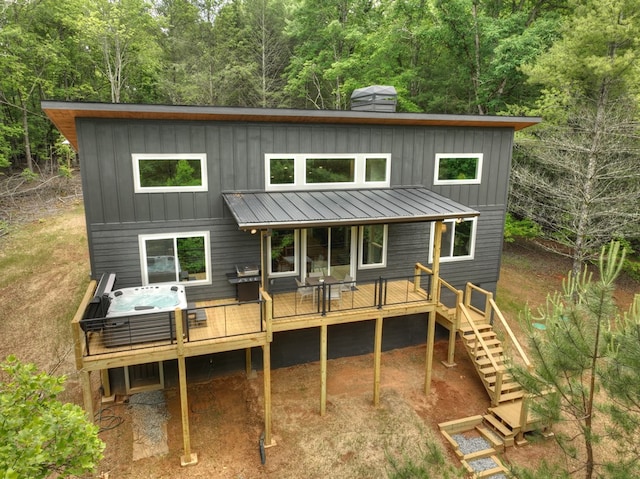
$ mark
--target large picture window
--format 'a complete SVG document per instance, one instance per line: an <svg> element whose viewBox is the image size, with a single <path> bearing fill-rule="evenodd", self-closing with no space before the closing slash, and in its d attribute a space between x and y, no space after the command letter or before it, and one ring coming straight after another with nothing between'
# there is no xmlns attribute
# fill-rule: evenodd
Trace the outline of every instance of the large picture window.
<svg viewBox="0 0 640 479"><path fill-rule="evenodd" d="M183 282L187 284L211 284L210 236L208 232L195 232L193 233L167 234L139 235L139 242L141 261L141 268L143 285L172 282Z"/></svg>
<svg viewBox="0 0 640 479"><path fill-rule="evenodd" d="M479 184L481 181L483 154L450 154L436 154L434 184Z"/></svg>
<svg viewBox="0 0 640 479"><path fill-rule="evenodd" d="M153 192L164 192L181 191L186 192L207 191L206 154L132 154L134 178L134 188L136 193Z"/></svg>
<svg viewBox="0 0 640 479"><path fill-rule="evenodd" d="M387 237L387 225L379 224L375 225L366 225L360 227L360 245L359 268L362 269L386 267Z"/></svg>
<svg viewBox="0 0 640 479"><path fill-rule="evenodd" d="M389 187L390 181L391 154L265 154L265 187L267 191L281 190L338 188L342 189L355 188L368 188Z"/></svg>
<svg viewBox="0 0 640 479"><path fill-rule="evenodd" d="M470 218L459 220L450 220L444 221L445 229L442 234L441 253L440 260L443 262L473 259L475 251L475 246L477 218ZM435 227L432 225L430 237L429 261L433 263L433 247Z"/></svg>

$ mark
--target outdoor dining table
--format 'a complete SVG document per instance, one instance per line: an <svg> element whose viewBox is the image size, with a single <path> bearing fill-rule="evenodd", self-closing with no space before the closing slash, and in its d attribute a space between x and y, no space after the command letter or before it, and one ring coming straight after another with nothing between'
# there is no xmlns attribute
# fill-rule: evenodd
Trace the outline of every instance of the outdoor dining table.
<svg viewBox="0 0 640 479"><path fill-rule="evenodd" d="M320 286L323 282L328 285L337 284L342 282L336 278L332 276L326 276L322 277L306 277L306 284L310 286Z"/></svg>

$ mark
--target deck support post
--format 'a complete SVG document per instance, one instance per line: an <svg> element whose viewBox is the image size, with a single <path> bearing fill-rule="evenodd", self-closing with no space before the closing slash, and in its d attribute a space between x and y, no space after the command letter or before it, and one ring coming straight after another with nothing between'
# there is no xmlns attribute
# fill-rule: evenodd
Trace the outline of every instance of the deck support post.
<svg viewBox="0 0 640 479"><path fill-rule="evenodd" d="M380 386L381 364L382 335L383 327L383 318L381 315L376 318L374 348L374 383L373 402L375 407L379 406L380 396Z"/></svg>
<svg viewBox="0 0 640 479"><path fill-rule="evenodd" d="M263 345L263 376L264 398L264 442L265 446L272 446L271 430L272 426L271 405L271 373L270 350L270 343L268 342Z"/></svg>
<svg viewBox="0 0 640 479"><path fill-rule="evenodd" d="M245 351L245 370L247 378L251 378L252 367L251 348L246 348Z"/></svg>
<svg viewBox="0 0 640 479"><path fill-rule="evenodd" d="M438 303L440 299L439 275L442 235L444 228L444 222L441 220L435 222L434 234L433 257L431 291L431 297L433 302ZM435 310L428 313L428 322L425 377L425 394L430 394L434 350L435 336L436 312Z"/></svg>
<svg viewBox="0 0 640 479"><path fill-rule="evenodd" d="M101 383L103 391L102 392L104 398L109 398L111 395L111 391L109 375L109 370L107 369L100 370Z"/></svg>
<svg viewBox="0 0 640 479"><path fill-rule="evenodd" d="M79 374L83 398L84 409L87 417L90 421L94 421L93 394L92 395L91 382L90 371L83 369L79 370Z"/></svg>
<svg viewBox="0 0 640 479"><path fill-rule="evenodd" d="M183 314L181 308L176 308L175 313L175 321L177 345L177 354L179 382L182 428L184 453L181 457L181 466L195 465L198 461L197 454L191 451L189 424L189 412L187 391L186 368L186 362L184 352L183 325Z"/></svg>
<svg viewBox="0 0 640 479"><path fill-rule="evenodd" d="M327 384L327 342L328 328L326 324L322 324L320 327L320 362L321 384L320 412L321 416L325 416L326 410Z"/></svg>

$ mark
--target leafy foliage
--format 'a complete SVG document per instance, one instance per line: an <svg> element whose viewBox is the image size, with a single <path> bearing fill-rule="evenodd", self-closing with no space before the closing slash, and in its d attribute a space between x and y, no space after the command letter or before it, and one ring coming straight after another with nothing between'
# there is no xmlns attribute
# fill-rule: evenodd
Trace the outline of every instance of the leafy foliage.
<svg viewBox="0 0 640 479"><path fill-rule="evenodd" d="M639 452L632 437L640 431L640 412L636 384L639 379L640 349L638 345L638 326L640 322L640 299L636 299L635 306L622 322L616 322L617 312L613 296L614 281L620 273L624 260L619 243L612 242L608 249L603 247L599 265L599 277L595 281L586 270L577 278L570 274L564 283L564 291L548 297L546 308L540 310L537 317L525 310L524 323L527 327L533 371L517 365L512 368L513 376L534 399L532 409L547 425L561 421L571 425L555 432L555 438L569 459L577 463L575 470L584 471L587 479L594 477L635 477L640 473ZM612 441L621 455L600 457L595 446L606 440ZM545 324L546 329L542 331L533 327L533 322Z"/></svg>
<svg viewBox="0 0 640 479"><path fill-rule="evenodd" d="M98 427L88 421L83 410L79 406L58 401L56 396L63 391L64 379L37 372L35 365L21 363L11 355L0 367L5 376L0 384L0 477L7 479L28 477L35 479L47 477L54 473L59 477L82 474L92 471L102 456L104 445L97 435Z"/></svg>

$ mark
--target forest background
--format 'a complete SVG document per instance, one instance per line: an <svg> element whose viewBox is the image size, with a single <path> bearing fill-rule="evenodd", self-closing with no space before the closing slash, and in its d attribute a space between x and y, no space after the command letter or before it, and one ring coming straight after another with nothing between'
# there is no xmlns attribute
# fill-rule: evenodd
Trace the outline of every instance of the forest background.
<svg viewBox="0 0 640 479"><path fill-rule="evenodd" d="M640 100L640 0L0 0L0 175L17 179L0 192L0 199L14 194L26 183L53 174L70 175L79 160L40 109L40 100L50 100L321 109L348 109L352 90L370 85L392 85L398 90L398 111L482 115L540 115L544 123L516 136L507 232L549 237L557 249L572 257L576 270L613 237L634 249L640 250L640 157L638 107ZM631 262L626 270L640 279L640 264ZM0 232L8 221L0 216Z"/></svg>

